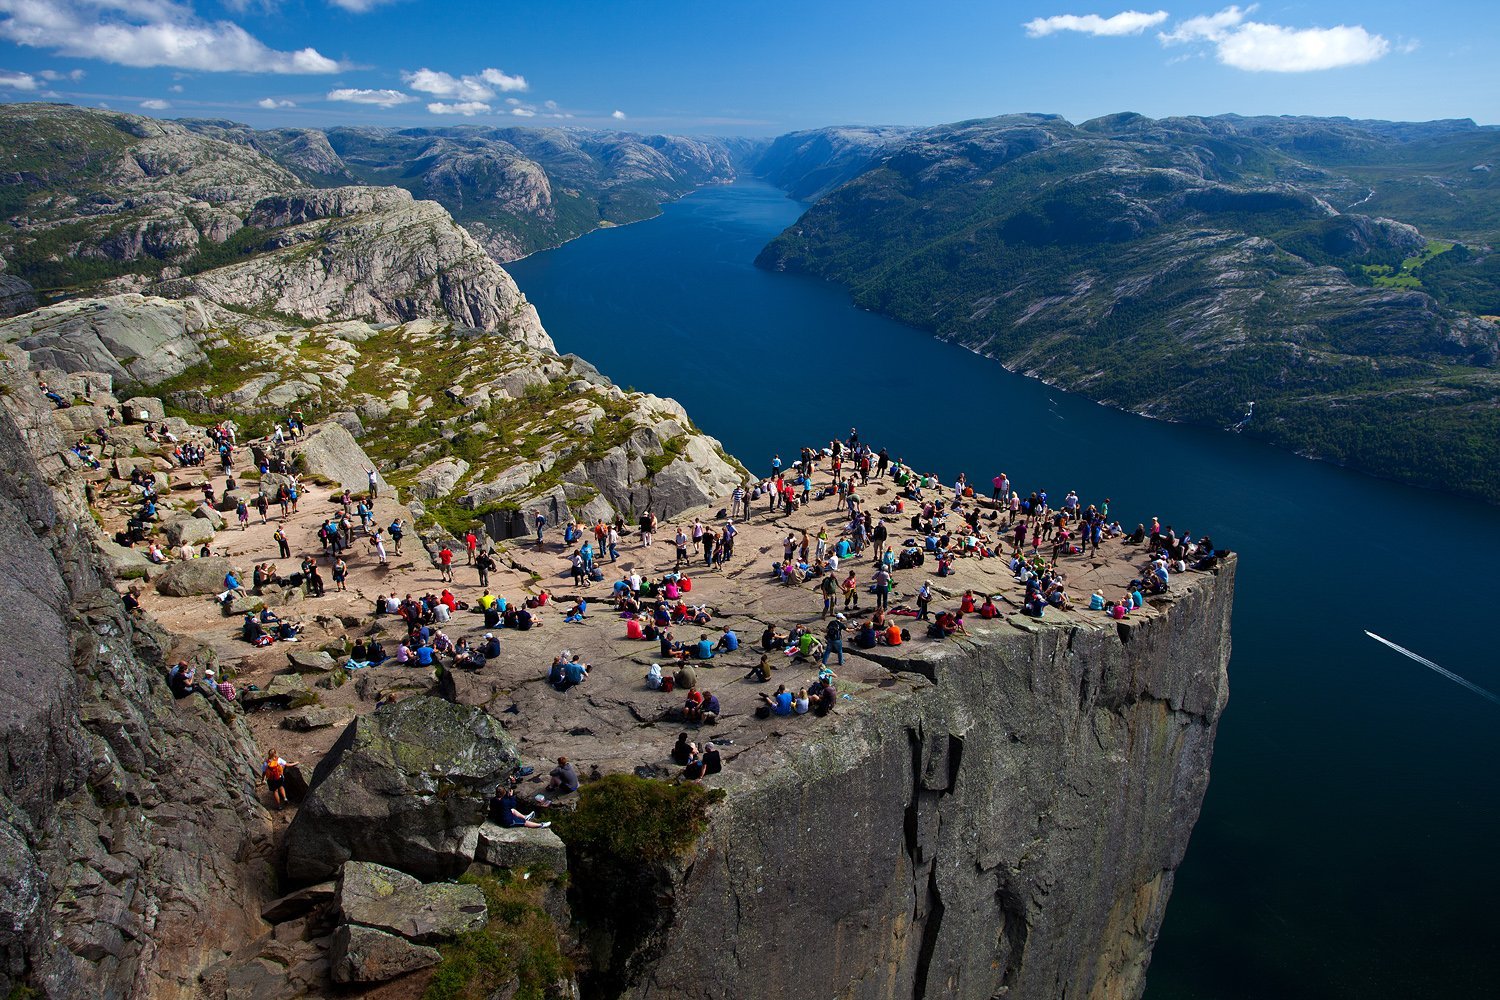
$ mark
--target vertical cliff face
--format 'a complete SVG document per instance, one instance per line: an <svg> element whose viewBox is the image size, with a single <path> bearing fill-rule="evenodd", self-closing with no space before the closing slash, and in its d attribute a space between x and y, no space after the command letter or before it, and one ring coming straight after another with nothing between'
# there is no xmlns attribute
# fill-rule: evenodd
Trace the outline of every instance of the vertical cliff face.
<svg viewBox="0 0 1500 1000"><path fill-rule="evenodd" d="M911 693L878 700L732 792L697 851L679 871L665 927L651 939L634 996L708 997L748 990L765 997L1131 998L1141 995L1150 952L1206 789L1216 726L1226 700L1234 561L1212 573L1184 577L1164 616L1117 626L1032 624L992 638L956 641L925 662L889 660L890 668L926 675Z"/></svg>
<svg viewBox="0 0 1500 1000"><path fill-rule="evenodd" d="M98 572L91 544L95 529L74 477L64 473L57 427L28 376L0 363L0 595L5 611L0 624L0 918L0 994L25 983L52 997L194 997L196 970L221 955L220 941L243 941L260 933L259 903L270 881L268 818L254 796L253 742L241 721L222 717L200 696L174 703L161 672L164 636L130 618Z"/></svg>

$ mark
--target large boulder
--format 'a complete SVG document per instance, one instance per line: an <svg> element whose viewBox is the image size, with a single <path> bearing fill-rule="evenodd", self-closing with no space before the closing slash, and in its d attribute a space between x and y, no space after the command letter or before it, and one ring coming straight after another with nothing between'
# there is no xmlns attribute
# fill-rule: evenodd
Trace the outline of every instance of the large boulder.
<svg viewBox="0 0 1500 1000"><path fill-rule="evenodd" d="M296 674L283 674L273 677L265 687L254 690L245 689L240 691L238 697L241 705L248 711L254 711L264 706L287 708L292 701L310 699L314 693L301 676Z"/></svg>
<svg viewBox="0 0 1500 1000"><path fill-rule="evenodd" d="M462 872L473 860L479 826L485 819L490 794L520 760L516 746L497 720L476 708L456 705L430 696L415 696L353 721L314 771L308 796L285 834L287 876L295 883L328 879L348 860L371 861L427 879L450 878Z"/></svg>
<svg viewBox="0 0 1500 1000"><path fill-rule="evenodd" d="M308 705L288 713L281 721L281 727L292 731L307 732L345 722L350 714L348 710L340 708L326 707L319 705Z"/></svg>
<svg viewBox="0 0 1500 1000"><path fill-rule="evenodd" d="M335 484L340 488L360 492L369 488L367 471L376 467L346 428L339 423L325 422L312 428L300 443L299 449L303 459L303 473L308 476L322 478ZM389 491L388 483L376 472L382 494Z"/></svg>
<svg viewBox="0 0 1500 1000"><path fill-rule="evenodd" d="M436 949L412 943L401 937L371 928L347 924L338 928L332 938L329 954L329 973L336 984L383 982L439 962L442 956Z"/></svg>
<svg viewBox="0 0 1500 1000"><path fill-rule="evenodd" d="M299 648L295 648L287 652L287 657L290 671L298 674L315 673L321 674L331 672L339 665L333 656L324 651Z"/></svg>
<svg viewBox="0 0 1500 1000"><path fill-rule="evenodd" d="M487 920L487 908L483 892L478 886L447 883L426 884L399 871L376 864L352 861L344 866L338 885L338 902L345 921L390 932L421 943L431 943L485 927Z"/></svg>
<svg viewBox="0 0 1500 1000"><path fill-rule="evenodd" d="M215 536L215 529L211 521L189 514L178 514L162 522L161 527L170 545L174 547L186 544L196 547L211 542Z"/></svg>
<svg viewBox="0 0 1500 1000"><path fill-rule="evenodd" d="M568 870L566 848L559 836L548 828L503 827L495 823L486 823L480 828L476 861L496 867L514 871L546 869L560 875Z"/></svg>
<svg viewBox="0 0 1500 1000"><path fill-rule="evenodd" d="M225 526L226 522L223 516L210 505L200 502L194 509L192 513L194 518L203 520L212 526L214 530L222 530Z"/></svg>
<svg viewBox="0 0 1500 1000"><path fill-rule="evenodd" d="M143 550L122 546L110 539L100 538L96 544L103 561L115 580L146 579L163 568L152 562L147 558Z"/></svg>
<svg viewBox="0 0 1500 1000"><path fill-rule="evenodd" d="M171 563L157 581L157 590L166 596L177 597L197 596L223 593L225 577L234 566L228 557L204 557Z"/></svg>

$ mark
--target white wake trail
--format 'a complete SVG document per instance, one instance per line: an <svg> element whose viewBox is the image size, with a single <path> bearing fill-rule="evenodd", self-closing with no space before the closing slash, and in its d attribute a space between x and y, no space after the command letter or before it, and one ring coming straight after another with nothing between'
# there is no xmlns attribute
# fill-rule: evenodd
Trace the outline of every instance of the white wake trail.
<svg viewBox="0 0 1500 1000"><path fill-rule="evenodd" d="M1440 666L1432 661L1372 632L1365 630L1366 635L1406 656L1478 695L1496 704L1500 704L1500 696L1490 692Z"/></svg>

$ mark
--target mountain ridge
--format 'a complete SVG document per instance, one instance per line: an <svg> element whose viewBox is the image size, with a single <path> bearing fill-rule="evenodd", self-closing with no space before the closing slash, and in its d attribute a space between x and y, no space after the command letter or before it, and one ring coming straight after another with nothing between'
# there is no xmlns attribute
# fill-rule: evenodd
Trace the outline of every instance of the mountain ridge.
<svg viewBox="0 0 1500 1000"><path fill-rule="evenodd" d="M1495 368L1500 332L1500 259L1490 249L1500 226L1490 172L1470 169L1500 155L1500 131L1461 122L1383 128L1310 119L1188 118L1155 120L1125 113L1076 125L1046 116L1005 116L919 130L822 198L760 254L759 266L814 274L847 286L858 304L934 332L1025 373L1108 404L1162 418L1240 430L1298 452L1403 481L1489 498L1500 483L1500 375ZM1382 198L1401 212L1365 212Z"/></svg>

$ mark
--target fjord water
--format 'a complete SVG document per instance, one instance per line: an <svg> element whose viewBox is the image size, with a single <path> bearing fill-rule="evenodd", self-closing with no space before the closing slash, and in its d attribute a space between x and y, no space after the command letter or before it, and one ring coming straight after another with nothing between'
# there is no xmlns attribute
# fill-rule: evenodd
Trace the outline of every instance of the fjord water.
<svg viewBox="0 0 1500 1000"><path fill-rule="evenodd" d="M1175 889L1149 975L1149 1000L1293 997L1461 998L1496 995L1500 961L1492 932L1500 879L1495 839L1500 811L1500 708L1364 636L1368 628L1491 690L1500 690L1499 616L1492 579L1500 560L1493 508L1375 480L1283 453L1227 433L1169 425L1108 409L1005 371L998 364L852 306L844 290L815 280L757 270L751 263L763 245L796 219L803 208L765 184L741 183L699 191L649 222L599 232L509 266L561 350L579 353L620 384L678 398L701 427L754 469L857 426L863 437L950 481L961 471L981 484L1003 470L1023 488L1113 500L1112 509L1128 526L1152 516L1240 552L1229 707L1220 726L1210 789Z"/></svg>

